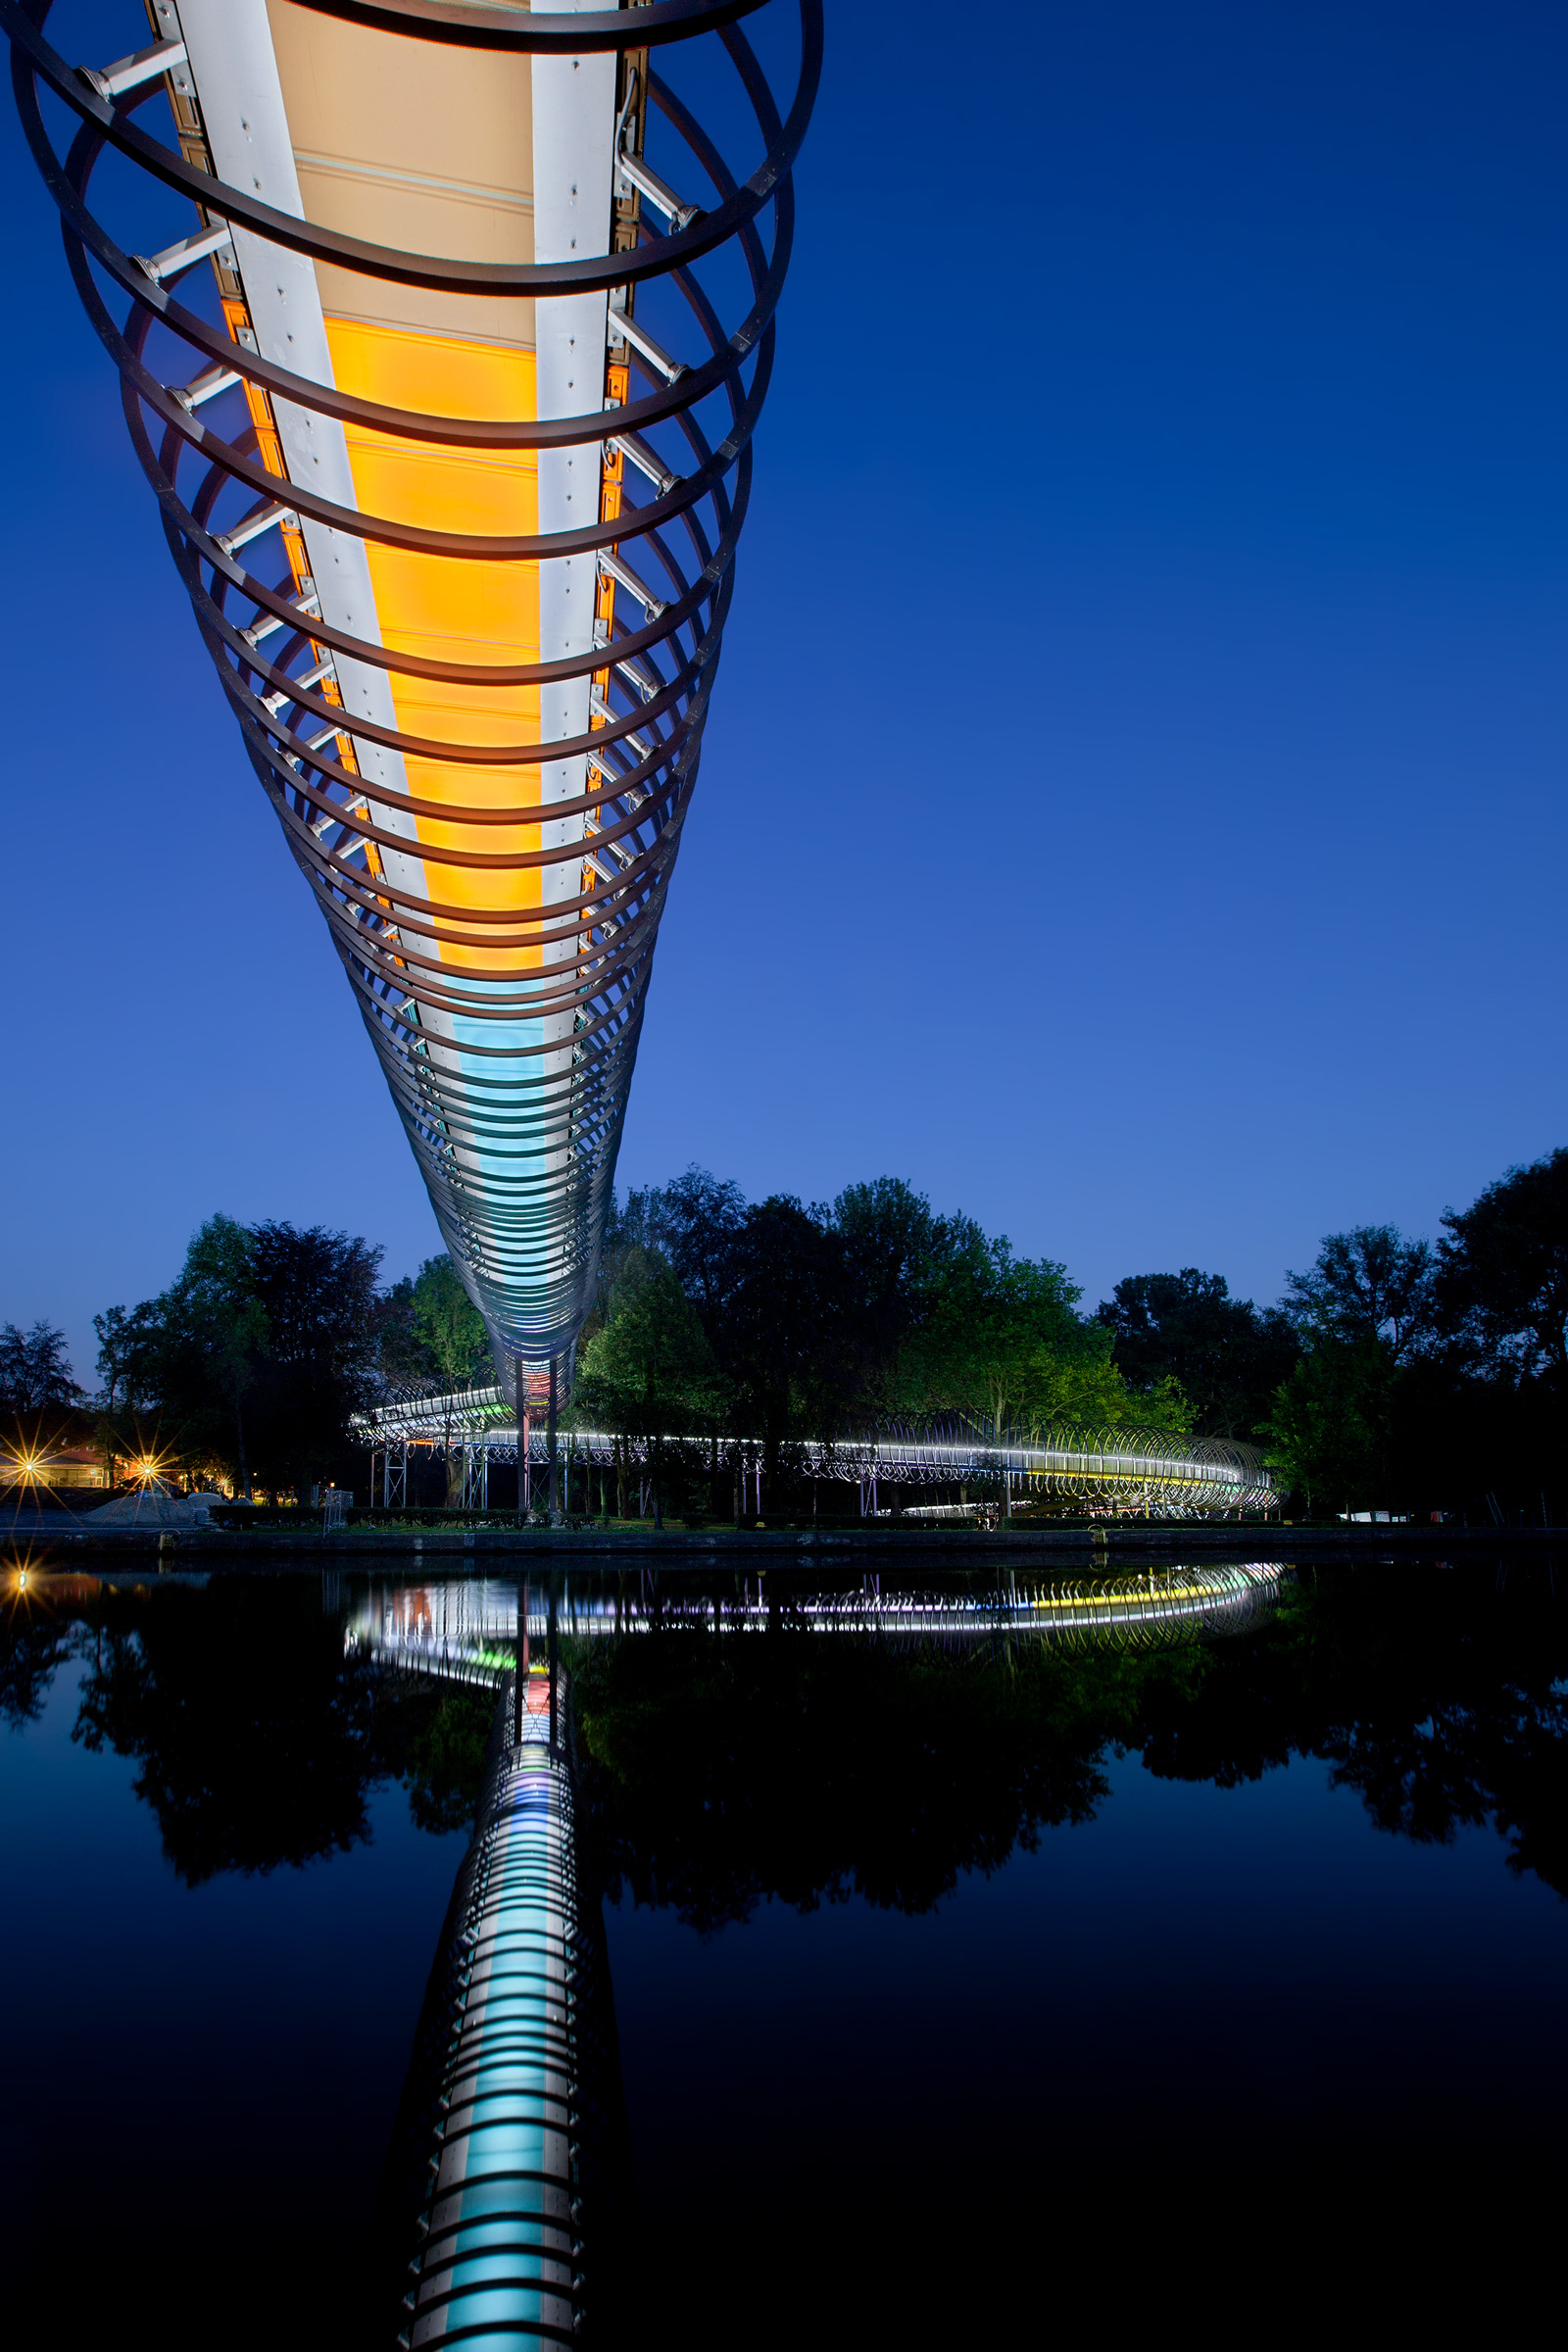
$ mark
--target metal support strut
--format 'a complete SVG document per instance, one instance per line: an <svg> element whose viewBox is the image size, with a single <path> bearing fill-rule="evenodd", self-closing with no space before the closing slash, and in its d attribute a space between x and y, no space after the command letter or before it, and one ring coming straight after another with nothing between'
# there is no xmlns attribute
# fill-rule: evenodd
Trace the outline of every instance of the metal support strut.
<svg viewBox="0 0 1568 2352"><path fill-rule="evenodd" d="M552 1354L549 1365L549 1392L547 1432L548 1508L552 1524L556 1524L559 1514L558 1484L558 1374L559 1358Z"/></svg>

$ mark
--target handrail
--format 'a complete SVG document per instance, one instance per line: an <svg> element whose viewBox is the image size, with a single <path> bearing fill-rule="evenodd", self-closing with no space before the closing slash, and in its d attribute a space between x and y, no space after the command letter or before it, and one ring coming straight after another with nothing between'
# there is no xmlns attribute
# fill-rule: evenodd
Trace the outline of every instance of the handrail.
<svg viewBox="0 0 1568 2352"><path fill-rule="evenodd" d="M1021 1479L1044 1481L1051 1492L1180 1499L1184 1507L1269 1508L1278 1503L1277 1484L1258 1449L1241 1442L1142 1428L1054 1429L1022 1441L1006 1432L1000 1443L989 1432L954 1417L943 1422L879 1429L832 1440L801 1440L797 1448L802 1476L843 1483L910 1474L903 1483L952 1484ZM405 1399L355 1417L356 1434L374 1450L397 1446L461 1446L494 1458L516 1458L517 1426L500 1390L484 1388ZM660 1450L711 1457L712 1436L702 1432L670 1433L659 1438L562 1425L558 1447L598 1464L650 1462ZM764 1454L761 1439L739 1434L719 1440L722 1458L756 1465ZM529 1461L547 1460L547 1435L530 1427Z"/></svg>

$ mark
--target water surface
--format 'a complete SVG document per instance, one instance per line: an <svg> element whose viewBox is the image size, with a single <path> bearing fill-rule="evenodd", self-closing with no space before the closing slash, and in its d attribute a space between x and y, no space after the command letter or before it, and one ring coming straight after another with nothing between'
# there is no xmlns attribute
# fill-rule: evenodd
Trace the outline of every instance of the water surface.
<svg viewBox="0 0 1568 2352"><path fill-rule="evenodd" d="M708 1561L688 1576L577 1578L558 1598L559 1651L572 1675L584 1861L604 1888L633 2193L601 2341L864 2340L964 2280L956 2341L983 2340L1037 2291L1046 2241L1113 2249L1128 2203L1331 2185L1344 2196L1421 2175L1460 2199L1553 2167L1568 2066L1568 1642L1551 1562L1320 1566L1230 1634L1108 1638L812 1629L810 1586L780 1575L765 1605ZM134 2326L165 2343L367 2341L366 2235L480 1765L493 1695L450 1675L516 1613L514 1587L233 1575L111 1593L89 1579L11 1581L5 1599L0 1839L12 2001L0 2123L7 2305L41 2342ZM445 1675L365 1633L367 1629L449 1628ZM610 1601L611 1628L572 1634L573 1601ZM976 1588L944 1580L948 1617Z"/></svg>

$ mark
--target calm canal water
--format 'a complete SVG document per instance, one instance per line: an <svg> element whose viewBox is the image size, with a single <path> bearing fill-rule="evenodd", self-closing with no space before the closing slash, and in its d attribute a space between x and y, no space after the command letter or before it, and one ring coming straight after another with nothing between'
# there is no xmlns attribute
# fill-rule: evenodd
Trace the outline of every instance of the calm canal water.
<svg viewBox="0 0 1568 2352"><path fill-rule="evenodd" d="M963 2313L910 2341L1005 2341L1049 2259L1122 2244L1129 2197L1165 2210L1241 2195L1432 2178L1450 2206L1556 2167L1568 2056L1568 1621L1550 1561L1321 1565L1207 1621L1018 1631L1024 1613L962 1621L996 1582L923 1576L920 1607L884 1578L874 1633L858 1590L824 1618L821 1593L792 1579L574 1577L556 1609L578 1743L578 1838L606 1916L631 2187L597 2340L707 2345L875 2339L897 2314ZM1 2307L18 2342L387 2344L365 2250L422 2000L483 1772L495 1695L450 1675L493 1670L515 1627L514 1584L229 1576L122 1588L10 1570L0 1644L0 1865L10 1995L0 2110Z"/></svg>

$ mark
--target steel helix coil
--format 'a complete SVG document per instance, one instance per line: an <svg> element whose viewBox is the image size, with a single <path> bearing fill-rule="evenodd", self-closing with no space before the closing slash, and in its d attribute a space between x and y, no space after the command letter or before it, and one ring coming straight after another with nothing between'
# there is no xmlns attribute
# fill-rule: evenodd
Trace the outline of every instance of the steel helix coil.
<svg viewBox="0 0 1568 2352"><path fill-rule="evenodd" d="M22 125L62 220L68 262L88 317L121 373L125 417L175 563L256 772L329 927L455 1260L485 1319L502 1380L569 1348L589 1304L660 921L699 766L794 227L793 171L822 62L821 0L799 0L798 80L782 109L741 23L787 0L684 0L553 15L427 0L146 0L155 42L104 69L78 70L46 36L54 0L0 0ZM709 49L744 132L721 142L657 67ZM406 142L441 136L443 176L410 169ZM451 220L480 251L452 254L436 234Z"/></svg>

